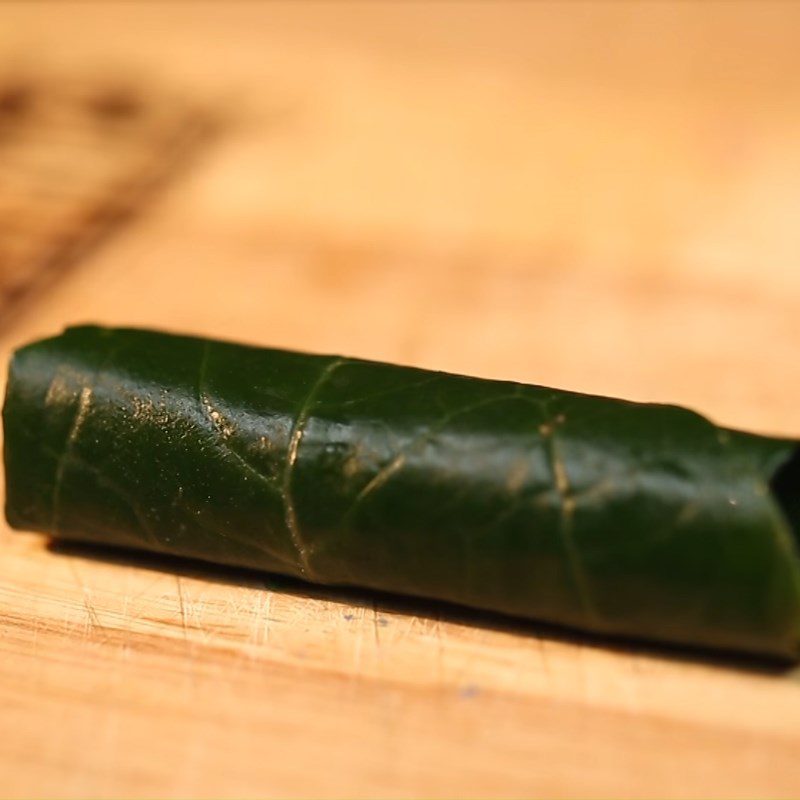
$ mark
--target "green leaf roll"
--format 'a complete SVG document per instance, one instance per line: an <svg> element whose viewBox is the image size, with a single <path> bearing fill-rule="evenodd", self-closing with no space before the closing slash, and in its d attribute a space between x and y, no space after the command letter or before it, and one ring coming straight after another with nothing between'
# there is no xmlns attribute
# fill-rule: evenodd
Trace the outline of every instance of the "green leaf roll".
<svg viewBox="0 0 800 800"><path fill-rule="evenodd" d="M19 349L12 358L3 413L7 519L14 528L39 531L65 539L136 548L290 575L319 584L354 586L446 601L602 634L795 659L800 651L800 573L795 526L800 518L800 461L797 441L746 434L716 426L697 414L675 406L636 403L510 382L486 380L354 359L266 349L150 331L81 326Z"/></svg>

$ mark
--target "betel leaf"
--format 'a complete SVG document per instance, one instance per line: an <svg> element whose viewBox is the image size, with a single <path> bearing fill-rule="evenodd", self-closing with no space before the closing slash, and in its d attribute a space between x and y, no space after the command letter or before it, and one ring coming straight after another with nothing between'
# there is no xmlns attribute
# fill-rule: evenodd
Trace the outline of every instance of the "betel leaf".
<svg viewBox="0 0 800 800"><path fill-rule="evenodd" d="M642 404L515 383L486 380L352 359L264 349L148 331L83 326L21 348L12 359L4 409L7 516L11 526L70 539L131 547L282 573L322 584L356 586L458 603L599 633L792 658L800 654L800 563L795 535L800 522L800 462L797 442L727 430L684 408Z"/></svg>

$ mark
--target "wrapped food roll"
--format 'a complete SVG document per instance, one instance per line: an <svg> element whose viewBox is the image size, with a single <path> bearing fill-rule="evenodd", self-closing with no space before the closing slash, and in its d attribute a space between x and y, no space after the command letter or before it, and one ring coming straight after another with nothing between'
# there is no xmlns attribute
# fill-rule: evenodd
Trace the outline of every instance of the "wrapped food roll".
<svg viewBox="0 0 800 800"><path fill-rule="evenodd" d="M136 548L290 575L319 584L352 586L441 600L602 634L795 659L800 652L800 566L796 537L800 490L798 442L721 429L693 412L673 406L635 403L510 382L486 380L347 358L272 350L150 331L82 326L19 349L11 362L4 411L7 521L13 526L67 539Z"/></svg>

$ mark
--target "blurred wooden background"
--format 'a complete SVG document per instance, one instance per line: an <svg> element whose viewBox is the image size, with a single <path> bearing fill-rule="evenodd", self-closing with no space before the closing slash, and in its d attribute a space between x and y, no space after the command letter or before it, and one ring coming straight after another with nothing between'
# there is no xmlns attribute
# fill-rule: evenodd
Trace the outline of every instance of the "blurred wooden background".
<svg viewBox="0 0 800 800"><path fill-rule="evenodd" d="M212 110L220 129L162 191L141 202L138 216L77 258L50 261L52 283L0 311L0 361L19 343L76 321L150 325L298 349L340 353L642 399L688 403L725 424L799 435L800 358L800 5L791 3L197 3L168 4L0 4L0 91L21 78L35 86L125 85L176 121L184 106ZM312 590L264 578L144 560L122 561L83 551L52 552L44 540L0 529L0 795L17 797L504 796L797 796L800 792L800 687L793 675L653 650L631 650L385 599ZM0 135L0 209L25 207L26 240L60 246L80 230L80 214L49 215L41 198L61 192L58 209L89 208L72 183L94 156L51 128L33 127L46 152L73 171L32 190ZM38 259L15 251L0 269L36 269ZM128 179L148 175L127 156L118 173ZM11 239L9 216L0 214L0 256ZM143 135L137 152L162 153ZM105 183L97 203L114 202Z"/></svg>

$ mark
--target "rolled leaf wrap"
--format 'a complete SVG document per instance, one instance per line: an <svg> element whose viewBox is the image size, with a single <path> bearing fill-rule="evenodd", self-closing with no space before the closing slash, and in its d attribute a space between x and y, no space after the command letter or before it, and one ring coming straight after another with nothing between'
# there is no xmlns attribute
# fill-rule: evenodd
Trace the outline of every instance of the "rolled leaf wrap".
<svg viewBox="0 0 800 800"><path fill-rule="evenodd" d="M798 442L726 430L681 407L629 402L509 382L485 380L342 357L309 355L147 331L86 326L25 346L12 359L4 409L7 519L12 526L70 539L136 548L275 572L322 584L356 586L458 603L603 634L795 658L800 650L800 564L793 525L798 522Z"/></svg>

